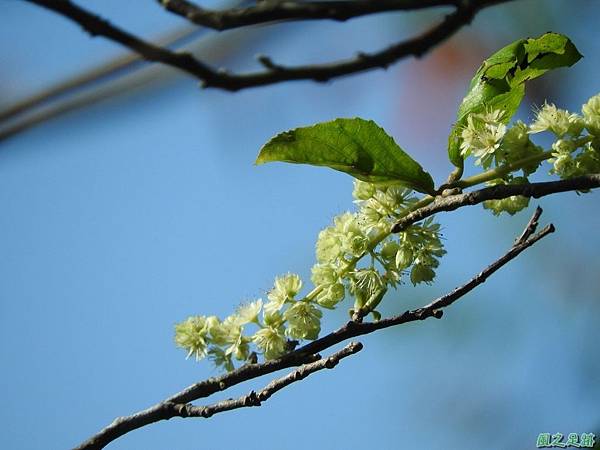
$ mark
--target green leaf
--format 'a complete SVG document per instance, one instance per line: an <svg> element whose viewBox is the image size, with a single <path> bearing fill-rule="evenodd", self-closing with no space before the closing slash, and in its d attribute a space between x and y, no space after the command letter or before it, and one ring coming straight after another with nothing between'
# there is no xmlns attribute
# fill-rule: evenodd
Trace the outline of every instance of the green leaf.
<svg viewBox="0 0 600 450"><path fill-rule="evenodd" d="M461 131L467 120L469 114L492 110L500 109L504 111L504 122L508 123L517 110L525 94L525 82L540 76L552 69L571 66L579 60L582 56L570 40L561 34L553 33L547 33L537 38L523 39L514 42L498 51L483 62L471 82L469 90L458 109L457 120L449 136L448 151L450 161L457 167L462 169L463 159L460 153Z"/></svg>
<svg viewBox="0 0 600 450"><path fill-rule="evenodd" d="M386 132L372 121L358 118L352 119L339 119L280 133L263 146L256 161L256 165L276 161L324 166L347 173L358 179L369 182L387 184L400 184L424 193L434 193L434 184L432 178L420 165L401 149Z"/></svg>

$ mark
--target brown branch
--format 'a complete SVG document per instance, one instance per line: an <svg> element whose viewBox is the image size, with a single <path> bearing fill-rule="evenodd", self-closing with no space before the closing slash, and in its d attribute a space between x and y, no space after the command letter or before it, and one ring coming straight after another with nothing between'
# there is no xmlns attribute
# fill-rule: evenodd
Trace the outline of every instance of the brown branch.
<svg viewBox="0 0 600 450"><path fill-rule="evenodd" d="M126 417L118 418L105 428L84 443L77 447L77 449L92 449L101 448L121 436L131 431L161 420L165 420L174 416L167 416L172 412L171 405L180 404L185 404L198 399L207 397L213 394L245 381L256 378L283 369L313 362L319 359L319 355L312 354L310 355L305 354L301 355L292 355L258 364L248 364L228 373L196 383L147 409Z"/></svg>
<svg viewBox="0 0 600 450"><path fill-rule="evenodd" d="M257 393L253 391L237 399L231 399L219 402L212 405L200 407L195 406L191 406L186 407L185 414L189 417L201 417L208 418L215 414L222 412L245 407L259 406L277 392L295 382L299 381L316 372L325 369L332 369L338 364L340 360L359 352L363 347L362 343L352 342L341 350L324 359L319 360L302 366L283 377L272 381L267 386Z"/></svg>
<svg viewBox="0 0 600 450"><path fill-rule="evenodd" d="M600 187L600 174L591 174L565 180L511 185L497 185L466 193L444 197L438 197L429 205L418 209L399 220L392 228L392 232L396 233L421 220L443 211L452 211L462 207L481 203L485 201L503 199L513 196L520 196L538 198L552 194L570 191L581 191Z"/></svg>
<svg viewBox="0 0 600 450"><path fill-rule="evenodd" d="M77 23L93 37L98 36L103 36L128 48L141 55L147 60L161 63L175 67L199 78L211 81L216 73L207 65L194 58L191 54L174 52L166 48L157 46L141 39L136 36L113 25L106 20L90 12L68 0L26 0L62 15Z"/></svg>
<svg viewBox="0 0 600 450"><path fill-rule="evenodd" d="M165 9L184 18L197 25L221 31L241 27L278 21L290 21L324 19L342 21L367 15L386 12L416 10L444 6L459 6L460 0L347 0L314 2L278 1L263 1L254 6L242 8L232 8L219 11L207 9L186 0L157 0Z"/></svg>
<svg viewBox="0 0 600 450"><path fill-rule="evenodd" d="M190 416L209 417L215 413L246 406L256 406L254 403L266 400L270 395L306 375L333 364L334 360L326 362L335 355L322 361L318 353L351 338L405 323L426 319L430 317L441 318L443 308L447 307L485 281L491 275L526 249L554 231L553 225L549 225L533 236L541 211L536 212L521 235L530 234L525 240L517 239L508 252L466 283L423 307L413 310L408 310L401 314L375 322L350 322L335 331L277 359L258 364L248 364L234 371L216 378L212 378L195 384L150 408L126 417L119 418L81 445L76 449L99 449L126 433L158 421L177 416L184 417ZM202 398L235 385L281 369L307 364L289 375L270 384L258 394L249 394L236 400L228 400L205 407L195 407L187 404L192 401ZM359 344L352 344L341 351L356 352L363 347Z"/></svg>
<svg viewBox="0 0 600 450"><path fill-rule="evenodd" d="M293 80L310 80L324 82L333 78L377 68L385 68L401 59L411 55L419 57L471 22L476 13L486 7L512 0L465 0L457 1L455 11L445 17L444 21L415 37L401 42L373 54L358 53L356 57L317 65L305 65L290 67L280 65L263 56L259 60L267 70L259 72L240 74L231 74L223 70L216 70L187 53L172 51L145 41L113 25L106 20L88 11L68 0L26 0L60 14L79 24L93 36L103 36L133 50L148 60L168 65L183 71L201 80L203 86L235 91L246 88L266 85Z"/></svg>
<svg viewBox="0 0 600 450"><path fill-rule="evenodd" d="M259 392L252 391L248 394L236 399L229 399L206 406L195 406L188 403L179 403L172 397L152 407L129 416L117 418L115 421L74 450L84 450L100 449L119 437L131 431L162 420L168 420L174 417L199 417L208 418L218 413L245 407L260 406L262 402L266 401L278 391L320 370L334 368L340 360L359 352L364 346L360 343L352 342L341 350L324 359L319 359L311 363L305 364L283 377L274 380ZM249 379L256 378L258 375L252 375ZM313 359L319 357L314 355Z"/></svg>
<svg viewBox="0 0 600 450"><path fill-rule="evenodd" d="M522 233L515 241L516 244L520 244L525 242L536 230L539 223L539 219L543 211L541 207L537 206L525 229L524 229Z"/></svg>
<svg viewBox="0 0 600 450"><path fill-rule="evenodd" d="M367 322L359 323L350 321L344 326L328 335L309 343L295 351L290 355L301 354L313 354L321 351L347 339L370 333L393 326L424 319L431 317L441 318L443 314L441 309L450 305L476 287L481 284L495 272L522 252L555 230L554 225L550 225L523 242L515 242L508 252L466 283L447 294L418 309L406 311L402 314L375 322Z"/></svg>

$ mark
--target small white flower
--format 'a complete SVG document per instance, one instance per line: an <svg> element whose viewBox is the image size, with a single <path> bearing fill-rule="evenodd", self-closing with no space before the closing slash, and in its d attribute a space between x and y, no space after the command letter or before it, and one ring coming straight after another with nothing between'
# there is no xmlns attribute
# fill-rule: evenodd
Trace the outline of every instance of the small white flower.
<svg viewBox="0 0 600 450"><path fill-rule="evenodd" d="M283 333L283 327L278 328L266 327L257 331L252 338L253 341L264 353L266 360L274 359L282 355L285 351L287 341Z"/></svg>
<svg viewBox="0 0 600 450"><path fill-rule="evenodd" d="M585 126L589 133L596 137L600 137L600 93L589 99L587 103L582 106L582 111L584 118Z"/></svg>
<svg viewBox="0 0 600 450"><path fill-rule="evenodd" d="M260 312L263 305L262 299L259 299L253 302L249 302L239 307L236 312L236 316L240 325L243 325L252 322L256 322L258 315Z"/></svg>
<svg viewBox="0 0 600 450"><path fill-rule="evenodd" d="M506 131L506 125L501 122L503 115L501 111L497 110L479 114L472 114L468 116L466 126L461 133L462 140L461 147L461 154L466 157L472 154L476 159L475 164L488 168L493 160L495 153L499 148Z"/></svg>
<svg viewBox="0 0 600 450"><path fill-rule="evenodd" d="M286 301L293 299L298 294L302 287L302 282L299 276L295 274L288 273L288 274L278 277L276 277L273 289L268 294L269 302L264 305L265 311L270 314L280 309Z"/></svg>
<svg viewBox="0 0 600 450"><path fill-rule="evenodd" d="M554 104L545 103L537 113L535 121L531 124L529 133L533 134L545 131L550 131L560 138L568 134L574 136L578 136L583 129L584 123L581 117L574 113L570 113L565 110L557 108Z"/></svg>
<svg viewBox="0 0 600 450"><path fill-rule="evenodd" d="M288 322L289 326L286 333L291 337L297 339L304 339L313 340L317 338L320 331L320 320L322 316L322 312L310 303L301 301L296 303L284 313L284 317Z"/></svg>

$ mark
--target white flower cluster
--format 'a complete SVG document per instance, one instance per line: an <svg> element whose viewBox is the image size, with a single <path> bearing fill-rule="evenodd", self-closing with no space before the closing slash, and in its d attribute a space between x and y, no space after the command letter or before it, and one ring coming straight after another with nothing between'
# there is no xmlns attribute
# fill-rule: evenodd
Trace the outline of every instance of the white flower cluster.
<svg viewBox="0 0 600 450"><path fill-rule="evenodd" d="M529 156L539 155L543 152L541 148L533 144L528 137L532 130L523 123L519 121L509 128L504 124L505 119L501 110L495 110L486 113L472 114L467 118L467 124L462 131L461 153L465 158L471 155L477 158L475 164L480 165L485 169L490 168L493 164L497 167L513 163ZM534 172L539 165L539 161L523 168L529 174Z"/></svg>
<svg viewBox="0 0 600 450"><path fill-rule="evenodd" d="M197 316L189 318L175 327L175 340L177 345L188 351L188 357L193 356L200 360L208 355L216 365L231 371L234 367L233 360L246 361L251 357L250 344L254 343L259 351L263 353L266 359L277 358L287 351L292 343L289 339L316 339L320 331L321 311L308 301L295 299L302 287L302 283L298 275L288 273L275 279L274 287L268 294L268 302L263 304L262 298L241 306L234 313L221 322L216 316ZM252 323L257 329L252 336L243 336L244 328Z"/></svg>
<svg viewBox="0 0 600 450"><path fill-rule="evenodd" d="M401 280L403 273L410 271L410 279L414 284L432 281L435 274L434 270L438 265L438 260L445 252L441 243L439 226L429 219L392 237L389 232L390 228L401 216L404 210L416 202L411 190L398 186L380 186L356 180L353 195L359 210L355 213L344 213L334 219L334 225L321 231L317 244L317 263L312 270L312 280L317 288L316 303L326 308L332 308L343 299L347 292L354 297L355 302L351 312L373 313L374 317L379 317L376 308L390 286L395 288ZM357 261L364 255L371 256L371 265L357 269Z"/></svg>
<svg viewBox="0 0 600 450"><path fill-rule="evenodd" d="M410 279L414 284L433 281L439 258L445 253L442 247L438 225L430 218L392 237L389 230L406 208L416 203L411 190L396 186L382 187L355 180L354 198L359 207L357 213L346 212L334 218L333 224L320 232L316 245L317 262L312 269L313 290L304 297L299 297L303 284L299 276L291 273L277 277L265 303L260 299L239 307L236 312L222 321L214 316L198 316L189 318L175 327L175 342L198 360L208 356L218 366L232 371L235 361L254 361L257 355L251 349L251 344L267 359L277 358L293 348L298 340L315 340L321 329L322 308L333 309L349 294L355 299L350 314L360 310L361 317L371 312L377 321L380 316L376 309L390 286L396 287L405 272L410 274ZM371 264L364 267L356 267L364 256L370 256ZM245 335L244 330L251 326L255 329L253 335Z"/></svg>
<svg viewBox="0 0 600 450"><path fill-rule="evenodd" d="M488 185L528 183L527 177L536 171L544 159L553 164L550 173L559 175L563 179L587 174L600 172L600 93L582 106L582 115L558 108L554 104L545 103L536 113L535 119L529 126L520 121L507 128L500 110L470 115L462 132L461 154L465 157L472 155L476 158L475 164L488 170L492 165L499 169L508 168L500 177L491 181ZM505 212L512 215L528 206L530 200L521 196L513 196L506 199L486 201L484 207L491 210L495 215ZM556 138L551 151L547 153L531 141L531 135L546 131L551 132ZM515 170L522 170L522 176L513 176Z"/></svg>
<svg viewBox="0 0 600 450"><path fill-rule="evenodd" d="M232 371L235 361L254 362L259 352L267 359L274 359L293 349L299 340L316 340L321 330L322 309L334 309L347 295L354 298L354 304L350 311L351 316L363 318L370 313L377 321L381 317L376 309L390 288L396 288L407 276L412 284L429 283L434 279L439 260L445 253L441 239L440 226L430 217L395 234L391 233L392 226L414 208L417 202L411 190L397 185L382 186L355 180L353 195L358 208L356 212L346 212L334 218L333 224L320 232L316 245L316 263L312 269L311 280L315 287L303 297L299 295L304 285L299 276L290 273L277 277L265 303L260 299L240 306L235 313L222 320L214 316L194 316L175 326L175 342L198 360L208 356L218 366ZM461 131L461 152L464 157L473 155L476 164L490 170L472 178L469 186L487 181L489 185L529 183L527 177L535 172L545 159L553 164L551 171L563 178L600 172L600 93L582 106L582 115L574 114L548 103L538 110L531 126L519 121L507 128L503 112L498 110L472 114L467 119L467 124ZM515 196L504 199L485 201L483 206L497 215L503 212L514 214L528 206L529 198ZM553 133L556 138L551 151L545 152L531 141L531 135L546 131ZM243 334L248 327L254 328L254 334ZM521 170L522 176L514 175Z"/></svg>

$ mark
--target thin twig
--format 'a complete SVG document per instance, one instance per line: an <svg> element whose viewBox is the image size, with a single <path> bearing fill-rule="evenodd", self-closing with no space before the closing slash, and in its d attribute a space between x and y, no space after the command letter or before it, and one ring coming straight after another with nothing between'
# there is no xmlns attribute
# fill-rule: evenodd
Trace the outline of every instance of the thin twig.
<svg viewBox="0 0 600 450"><path fill-rule="evenodd" d="M76 449L99 449L126 433L158 421L177 416L196 416L207 417L218 412L245 406L254 406L253 402L266 400L269 396L296 380L296 371L289 375L268 385L260 394L245 396L236 400L229 400L205 407L186 406L191 402L232 386L284 368L306 364L305 367L319 368L322 363L326 367L333 362L323 362L318 353L351 338L405 323L426 319L430 317L442 318L442 309L450 305L484 282L491 275L526 249L554 231L553 225L549 225L538 233L521 242L515 242L508 252L466 283L423 307L413 310L408 310L401 314L375 322L357 322L351 321L337 330L289 353L278 359L258 364L248 364L230 373L195 384L150 408L126 417L119 418L81 445ZM538 222L532 218L526 228L535 231ZM363 347L358 348L354 347L355 352ZM311 369L298 369L307 370L312 373Z"/></svg>
<svg viewBox="0 0 600 450"><path fill-rule="evenodd" d="M100 449L119 437L133 430L161 420L168 420L174 417L199 417L208 418L218 413L245 407L258 406L278 391L297 381L299 381L320 370L334 368L341 359L352 355L363 349L362 343L354 343L349 344L341 350L326 358L317 360L303 365L289 374L270 383L263 389L257 393L253 391L237 399L229 399L207 406L195 406L188 403L175 402L174 396L150 408L126 417L120 417L100 432L79 446L75 450L84 450ZM247 379L256 378L255 374ZM313 360L319 356L313 356Z"/></svg>
<svg viewBox="0 0 600 450"><path fill-rule="evenodd" d="M302 366L285 376L272 381L258 393L254 391L237 399L231 399L219 402L212 405L199 407L188 405L181 417L201 417L208 418L215 414L222 412L245 407L259 406L277 392L290 385L305 378L313 373L325 369L332 369L338 364L341 359L352 355L362 350L363 346L360 342L352 342L341 350L326 358Z"/></svg>
<svg viewBox="0 0 600 450"><path fill-rule="evenodd" d="M184 18L197 25L221 31L241 27L278 21L290 21L324 19L342 21L371 14L387 12L415 10L444 6L459 6L460 0L347 0L310 2L284 1L263 1L254 6L242 8L232 8L221 10L209 10L186 0L157 0L165 9Z"/></svg>
<svg viewBox="0 0 600 450"><path fill-rule="evenodd" d="M503 199L513 196L519 196L538 198L552 194L570 191L582 191L594 188L600 187L600 174L591 174L564 180L547 182L529 183L513 185L497 185L466 193L444 197L440 196L427 206L418 209L399 220L392 228L392 232L396 233L421 220L443 211L452 211L462 207L481 203L488 200L496 200Z"/></svg>
<svg viewBox="0 0 600 450"><path fill-rule="evenodd" d="M207 65L194 58L191 54L183 52L175 52L163 47L157 46L113 25L105 19L88 11L69 0L25 0L60 14L78 24L93 37L98 36L103 36L128 48L141 55L149 61L160 62L175 67L199 78L209 81L215 76L216 72Z"/></svg>
<svg viewBox="0 0 600 450"><path fill-rule="evenodd" d="M145 41L113 25L106 20L90 12L68 0L26 0L60 14L79 24L93 36L103 36L133 50L148 60L172 66L201 80L203 86L235 91L246 88L266 85L293 80L309 80L324 82L333 78L377 68L385 68L403 58L413 55L418 57L424 54L470 22L481 9L513 0L463 0L456 2L456 8L454 12L446 16L442 22L416 37L395 44L378 52L369 54L360 52L353 58L318 65L284 66L263 57L261 61L268 61L265 71L241 74L232 74L224 70L216 70L188 53L172 51Z"/></svg>
<svg viewBox="0 0 600 450"><path fill-rule="evenodd" d="M539 206L537 206L535 211L527 225L520 236L515 240L515 243L518 244L525 242L536 230L539 223L539 219L543 211L543 209Z"/></svg>
<svg viewBox="0 0 600 450"><path fill-rule="evenodd" d="M101 448L124 434L152 423L174 417L172 405L185 404L198 399L207 397L217 392L225 390L234 385L283 369L317 361L321 357L316 354L291 355L259 364L248 364L228 373L196 383L151 407L126 417L120 417L75 449L96 449Z"/></svg>

